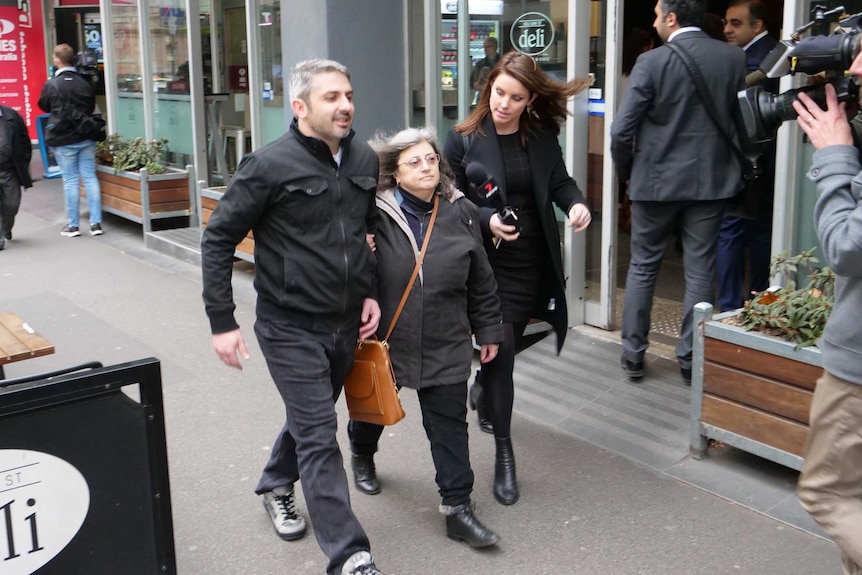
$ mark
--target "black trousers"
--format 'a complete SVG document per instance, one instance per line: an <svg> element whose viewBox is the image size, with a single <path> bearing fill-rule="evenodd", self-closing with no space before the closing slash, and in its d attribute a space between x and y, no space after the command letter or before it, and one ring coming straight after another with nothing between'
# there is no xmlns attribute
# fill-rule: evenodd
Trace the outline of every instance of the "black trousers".
<svg viewBox="0 0 862 575"><path fill-rule="evenodd" d="M417 391L423 420L423 425L430 444L432 457L436 471L435 479L443 505L454 506L469 503L473 485L474 478L469 459L466 398L467 390L466 383L421 388ZM379 439L385 426L351 420L348 425L348 430L352 452L358 455L372 455L377 452Z"/></svg>
<svg viewBox="0 0 862 575"><path fill-rule="evenodd" d="M6 233L12 230L21 202L21 184L16 172L13 170L0 170L0 243L2 243Z"/></svg>

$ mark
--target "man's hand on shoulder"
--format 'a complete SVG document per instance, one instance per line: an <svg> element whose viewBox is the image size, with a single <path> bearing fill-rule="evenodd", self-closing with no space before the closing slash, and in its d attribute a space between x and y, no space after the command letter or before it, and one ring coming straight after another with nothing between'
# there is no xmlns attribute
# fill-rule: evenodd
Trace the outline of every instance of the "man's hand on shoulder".
<svg viewBox="0 0 862 575"><path fill-rule="evenodd" d="M247 351L240 329L238 328L232 331L212 335L213 347L220 359L225 365L242 370L242 366L237 355L239 353L246 361L250 357Z"/></svg>
<svg viewBox="0 0 862 575"><path fill-rule="evenodd" d="M372 336L376 333L379 323L381 314L379 306L377 301L371 298L366 298L363 302L361 314L361 323L359 331L359 339L366 339Z"/></svg>

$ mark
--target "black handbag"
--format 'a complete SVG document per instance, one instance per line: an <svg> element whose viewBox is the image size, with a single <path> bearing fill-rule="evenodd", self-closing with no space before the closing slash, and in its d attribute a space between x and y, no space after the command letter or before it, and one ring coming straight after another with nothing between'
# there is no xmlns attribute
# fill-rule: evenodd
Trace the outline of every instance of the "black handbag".
<svg viewBox="0 0 862 575"><path fill-rule="evenodd" d="M665 45L674 52L681 60L687 69L699 96L706 110L732 149L742 169L743 185L739 193L731 202L724 214L747 219L756 219L761 212L765 208L764 204L769 201L769 192L762 168L758 162L761 156L751 157L745 153L727 131L725 124L722 120L696 63L688 52L680 45L669 42Z"/></svg>

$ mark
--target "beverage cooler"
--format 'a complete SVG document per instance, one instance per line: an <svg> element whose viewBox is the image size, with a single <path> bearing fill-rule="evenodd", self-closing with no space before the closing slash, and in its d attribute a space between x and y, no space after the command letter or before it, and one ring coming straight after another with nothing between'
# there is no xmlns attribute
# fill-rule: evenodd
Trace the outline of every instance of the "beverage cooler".
<svg viewBox="0 0 862 575"><path fill-rule="evenodd" d="M457 18L453 15L444 14L441 27L441 53L442 75L441 83L444 91L457 89L458 75L457 65L458 57ZM469 47L471 59L471 70L467 71L469 82L469 74L472 70L472 64L485 57L483 42L487 37L496 37L502 46L500 20L480 19L470 19L470 35Z"/></svg>

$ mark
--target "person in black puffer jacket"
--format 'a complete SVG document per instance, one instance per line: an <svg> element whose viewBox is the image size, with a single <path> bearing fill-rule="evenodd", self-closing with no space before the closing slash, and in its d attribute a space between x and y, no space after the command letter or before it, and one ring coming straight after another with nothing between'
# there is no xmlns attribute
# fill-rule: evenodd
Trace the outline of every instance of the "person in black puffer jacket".
<svg viewBox="0 0 862 575"><path fill-rule="evenodd" d="M90 235L94 236L103 235L100 188L96 175L95 162L96 142L78 133L74 122L70 120L75 111L92 116L96 106L94 90L90 81L78 74L74 65L75 51L67 44L59 44L54 48L53 55L54 65L57 69L55 77L48 80L42 89L38 103L39 107L50 115L46 127L45 143L52 148L63 178L67 216L67 223L60 233L66 237L79 237L79 206L80 200L79 179L83 181L88 202Z"/></svg>

